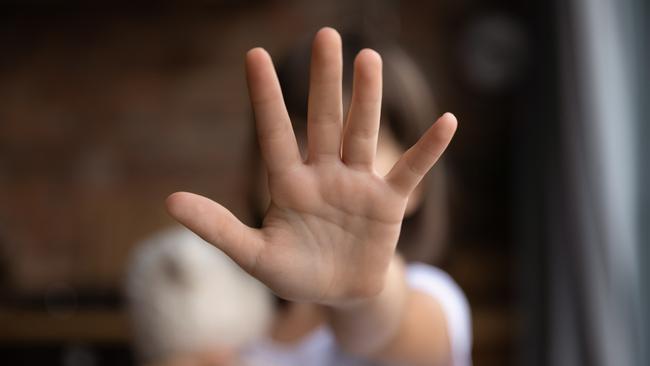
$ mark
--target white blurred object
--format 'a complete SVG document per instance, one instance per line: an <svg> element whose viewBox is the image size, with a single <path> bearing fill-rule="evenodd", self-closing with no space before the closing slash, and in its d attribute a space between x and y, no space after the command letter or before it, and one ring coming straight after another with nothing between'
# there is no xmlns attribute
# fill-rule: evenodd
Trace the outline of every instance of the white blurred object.
<svg viewBox="0 0 650 366"><path fill-rule="evenodd" d="M265 335L272 317L273 305L270 291L262 284L242 270L226 255L185 228L175 227L161 232L139 244L131 259L126 280L126 293L134 331L136 351L143 361L159 360L175 355L190 354L222 347L232 349L238 348Z"/></svg>

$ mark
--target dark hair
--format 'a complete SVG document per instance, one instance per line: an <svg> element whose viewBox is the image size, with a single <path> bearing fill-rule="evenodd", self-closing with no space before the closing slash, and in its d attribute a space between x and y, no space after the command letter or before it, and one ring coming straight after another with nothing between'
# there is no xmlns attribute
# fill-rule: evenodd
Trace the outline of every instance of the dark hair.
<svg viewBox="0 0 650 366"><path fill-rule="evenodd" d="M432 123L436 116L432 94L424 77L412 59L396 45L384 44L380 45L366 37L355 34L343 34L344 79L343 83L344 93L351 92L353 63L354 57L362 48L373 48L383 56L383 79L382 123L386 123L396 139L405 149L413 145ZM447 202L446 175L442 161L438 163L421 183L423 189L422 202L414 213L404 219L401 233L397 248L407 261L435 262L443 249L447 234ZM290 115L304 117L291 119L297 136L306 136L306 125L310 56L310 42L305 40L292 49L276 65L286 105ZM250 202L257 224L261 224L263 216L258 204L260 196L253 183ZM259 154L251 159L255 172L259 172ZM259 150L256 142L253 151L257 154Z"/></svg>

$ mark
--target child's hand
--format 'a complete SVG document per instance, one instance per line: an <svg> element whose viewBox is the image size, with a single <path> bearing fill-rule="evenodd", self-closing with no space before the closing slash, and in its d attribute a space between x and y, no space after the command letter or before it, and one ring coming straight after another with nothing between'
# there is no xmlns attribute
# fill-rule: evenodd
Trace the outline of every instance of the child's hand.
<svg viewBox="0 0 650 366"><path fill-rule="evenodd" d="M386 272L394 254L405 209L409 195L446 148L456 129L456 121L452 114L444 114L412 148L405 153L386 176L378 176L373 167L379 126L382 89L382 64L380 56L372 50L361 50L355 62L353 95L349 112L344 127L342 107L342 65L341 38L335 30L326 28L318 32L314 41L311 67L308 124L308 156L305 162L301 157L270 57L263 49L254 49L248 52L246 62L250 96L254 110L261 152L268 171L271 203L261 229L248 228L222 206L206 198L188 193L175 193L168 198L167 205L172 216L234 259L240 266L267 285L280 296L287 299L339 305L351 300L374 296L383 289Z"/></svg>

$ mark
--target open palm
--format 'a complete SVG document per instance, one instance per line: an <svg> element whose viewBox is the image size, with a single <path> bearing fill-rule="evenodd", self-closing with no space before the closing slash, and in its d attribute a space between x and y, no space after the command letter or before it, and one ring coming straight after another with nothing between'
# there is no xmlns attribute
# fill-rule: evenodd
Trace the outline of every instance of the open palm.
<svg viewBox="0 0 650 366"><path fill-rule="evenodd" d="M394 253L409 195L446 148L456 128L456 121L452 114L445 114L400 159L386 176L380 176L374 170L381 106L382 84L381 57L373 50L362 50L355 60L352 100L347 118L343 124L342 97L342 57L340 36L332 28L323 28L315 37L311 63L308 120L308 155L304 162L300 154L271 59L264 50L257 48L248 52L246 60L250 97L254 109L260 148L267 168L271 203L261 229L251 228L243 224L224 207L204 197L182 192L171 195L167 202L169 212L180 222L222 250L243 268L286 299L335 304L376 294L382 289L386 272Z"/></svg>

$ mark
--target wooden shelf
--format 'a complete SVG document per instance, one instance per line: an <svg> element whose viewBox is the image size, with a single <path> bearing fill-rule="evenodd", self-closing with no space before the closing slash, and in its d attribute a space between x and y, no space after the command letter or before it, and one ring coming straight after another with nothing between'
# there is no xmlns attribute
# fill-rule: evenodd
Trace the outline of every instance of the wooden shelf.
<svg viewBox="0 0 650 366"><path fill-rule="evenodd" d="M126 314L115 310L79 310L69 313L53 314L41 311L14 309L0 308L0 341L19 342L50 341L61 342L71 341L123 343L130 341L130 334Z"/></svg>

